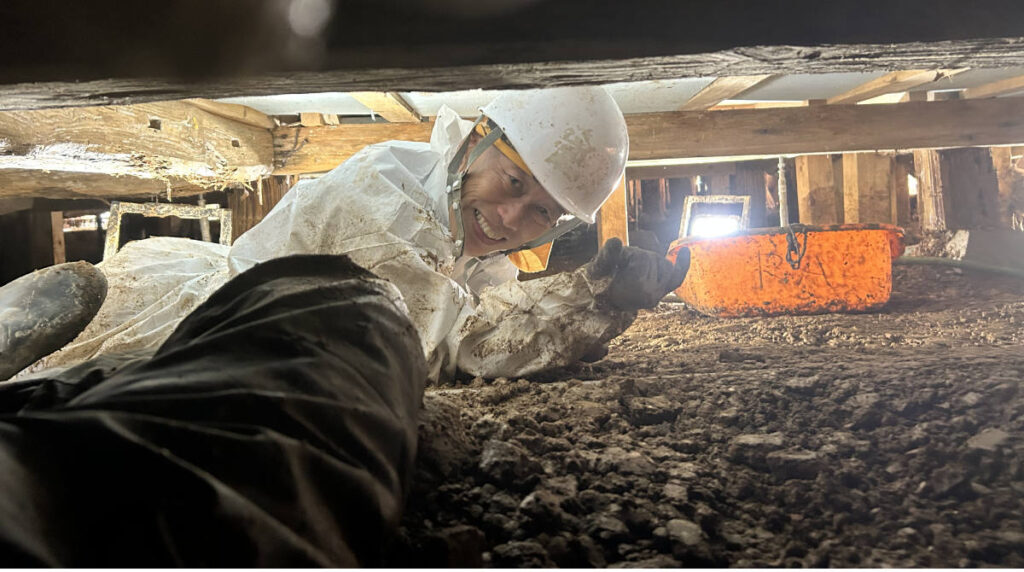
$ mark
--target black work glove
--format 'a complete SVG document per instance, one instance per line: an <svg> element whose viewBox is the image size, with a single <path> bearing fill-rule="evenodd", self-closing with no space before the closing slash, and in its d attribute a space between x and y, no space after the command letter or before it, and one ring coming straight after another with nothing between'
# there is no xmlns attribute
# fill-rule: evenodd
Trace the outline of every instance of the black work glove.
<svg viewBox="0 0 1024 572"><path fill-rule="evenodd" d="M624 247L620 239L611 237L604 245L593 260L586 265L588 276L593 279L612 277L610 285L598 295L598 299L619 310L628 311L653 308L666 295L681 285L689 268L690 260L690 251L685 247L680 249L675 264L653 252L629 246Z"/></svg>

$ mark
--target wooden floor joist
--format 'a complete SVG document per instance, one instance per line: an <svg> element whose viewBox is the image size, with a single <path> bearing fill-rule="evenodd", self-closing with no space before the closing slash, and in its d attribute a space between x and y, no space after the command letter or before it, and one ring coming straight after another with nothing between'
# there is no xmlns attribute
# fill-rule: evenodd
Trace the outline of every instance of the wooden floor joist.
<svg viewBox="0 0 1024 572"><path fill-rule="evenodd" d="M915 70L895 71L857 86L846 92L826 99L829 105L841 104L853 104L882 95L906 91L916 87L933 83L941 79L948 78L966 71L966 67L959 69L929 70Z"/></svg>
<svg viewBox="0 0 1024 572"><path fill-rule="evenodd" d="M912 102L894 105L835 106L695 112L677 112L627 115L631 160L666 160L687 158L818 153L1017 144L1024 142L1024 97L982 100L933 102ZM429 141L431 123L413 124L375 124L316 127L283 127L274 130L275 175L324 172L333 168L366 145L390 140Z"/></svg>
<svg viewBox="0 0 1024 572"><path fill-rule="evenodd" d="M772 78L772 75L762 74L763 75L721 77L716 79L710 84L693 96L680 107L679 111L698 111L708 109L717 105L724 100L735 98L744 92L748 91Z"/></svg>

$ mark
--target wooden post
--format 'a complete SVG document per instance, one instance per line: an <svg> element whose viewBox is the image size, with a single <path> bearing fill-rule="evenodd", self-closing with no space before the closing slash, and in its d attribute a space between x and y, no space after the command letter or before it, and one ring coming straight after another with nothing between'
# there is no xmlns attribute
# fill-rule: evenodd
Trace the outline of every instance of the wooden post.
<svg viewBox="0 0 1024 572"><path fill-rule="evenodd" d="M1011 204L1015 182L1019 176L1014 172L1012 165L1012 147L994 147L990 149L993 166L996 172L998 187L998 196L999 212L998 217L1000 225L1008 228L1012 227L1012 221Z"/></svg>
<svg viewBox="0 0 1024 572"><path fill-rule="evenodd" d="M947 221L952 228L965 229L973 229L999 226L1000 221L999 196L999 186L991 155L987 148L973 148L946 149L940 152L942 164L943 178L946 188L945 192Z"/></svg>
<svg viewBox="0 0 1024 572"><path fill-rule="evenodd" d="M843 197L841 187L837 187L833 173L833 165L831 157L827 155L811 155L796 157L796 182L799 205L799 221L805 224L822 225L839 224L843 223Z"/></svg>
<svg viewBox="0 0 1024 572"><path fill-rule="evenodd" d="M844 187L844 218L847 223L894 223L896 218L893 212L892 190L893 160L891 156L875 153L849 153L843 155Z"/></svg>
<svg viewBox="0 0 1024 572"><path fill-rule="evenodd" d="M749 224L751 228L760 228L765 226L765 215L766 211L765 196L764 163L741 163L737 168L734 177L734 194L750 196L750 211Z"/></svg>
<svg viewBox="0 0 1024 572"><path fill-rule="evenodd" d="M273 176L253 183L253 191L248 192L238 189L228 192L228 206L232 214L232 231L234 240L261 221L283 197L291 187L293 177L287 176Z"/></svg>
<svg viewBox="0 0 1024 572"><path fill-rule="evenodd" d="M731 175L727 174L721 174L717 173L711 175L708 177L710 189L710 193L713 195L728 195L732 194L731 183Z"/></svg>
<svg viewBox="0 0 1024 572"><path fill-rule="evenodd" d="M618 236L624 245L628 245L628 225L627 196L624 176L615 190L602 206L598 214L597 220L598 246L603 246L607 239Z"/></svg>
<svg viewBox="0 0 1024 572"><path fill-rule="evenodd" d="M912 169L910 162L904 158L896 158L893 163L893 174L892 211L895 216L895 224L904 228L911 223L911 210L908 178Z"/></svg>
<svg viewBox="0 0 1024 572"><path fill-rule="evenodd" d="M50 214L50 221L52 241L53 265L66 263L66 254L65 239L63 229L63 212L59 211L52 211Z"/></svg>
<svg viewBox="0 0 1024 572"><path fill-rule="evenodd" d="M943 177L941 161L938 151L927 149L914 151L914 158L916 174L919 182L918 202L922 231L940 231L948 228L945 210L945 203Z"/></svg>

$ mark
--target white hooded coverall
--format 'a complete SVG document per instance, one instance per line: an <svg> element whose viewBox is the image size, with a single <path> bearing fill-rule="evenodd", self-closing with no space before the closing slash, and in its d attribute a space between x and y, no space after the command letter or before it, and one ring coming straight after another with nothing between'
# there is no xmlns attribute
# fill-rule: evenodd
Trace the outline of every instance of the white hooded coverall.
<svg viewBox="0 0 1024 572"><path fill-rule="evenodd" d="M609 281L591 281L582 269L526 282L516 281L516 269L503 255L481 260L465 257L455 261L445 191L448 163L471 126L445 107L438 114L429 144L396 141L369 146L323 177L298 182L260 223L238 238L232 247L180 238L159 237L133 242L99 265L108 279L108 296L97 316L72 343L22 372L69 366L97 355L119 352L155 351L184 317L230 278L265 260L295 254L347 254L358 264L397 285L420 336L432 380L453 376L456 370L485 377L514 377L574 363L590 348L614 338L631 324L636 314L599 306L594 297Z"/></svg>

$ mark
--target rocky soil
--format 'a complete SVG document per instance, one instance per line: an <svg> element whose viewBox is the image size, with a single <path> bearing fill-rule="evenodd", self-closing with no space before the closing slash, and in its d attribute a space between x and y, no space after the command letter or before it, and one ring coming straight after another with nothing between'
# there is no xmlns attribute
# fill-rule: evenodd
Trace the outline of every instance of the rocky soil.
<svg viewBox="0 0 1024 572"><path fill-rule="evenodd" d="M398 566L468 566L673 567L678 566L799 567L1024 566L1024 282L930 267L897 267L893 299L883 313L726 320L701 316L678 304L664 304L645 314L613 344L603 361L526 380L473 380L460 386L427 390L416 480L399 537L388 552L388 563Z"/></svg>

